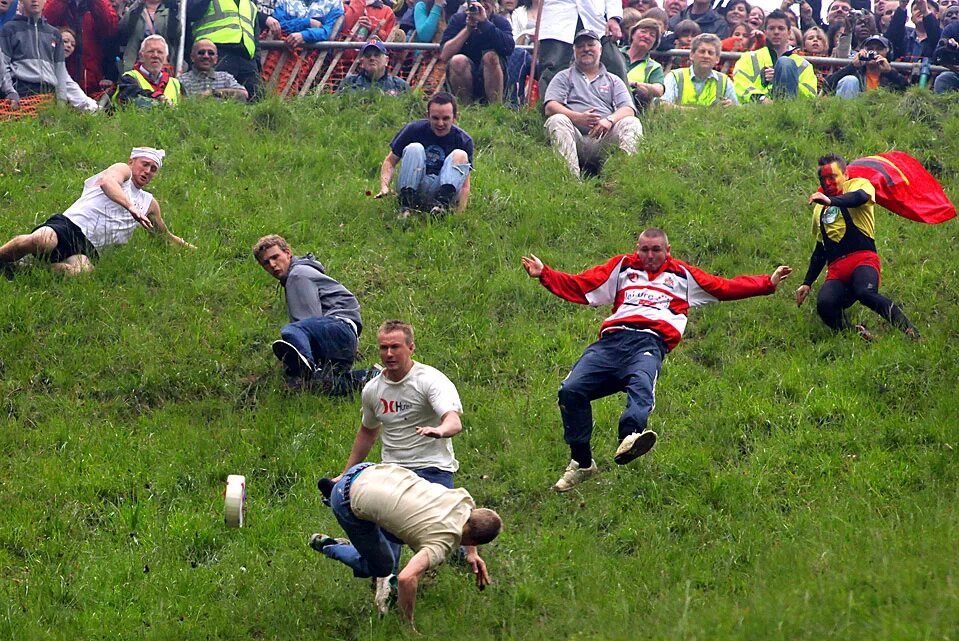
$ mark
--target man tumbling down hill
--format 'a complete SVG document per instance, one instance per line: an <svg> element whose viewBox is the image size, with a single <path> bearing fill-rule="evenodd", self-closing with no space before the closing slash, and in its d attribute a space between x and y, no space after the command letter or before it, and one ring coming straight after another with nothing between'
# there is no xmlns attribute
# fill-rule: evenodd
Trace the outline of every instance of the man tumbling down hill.
<svg viewBox="0 0 959 641"><path fill-rule="evenodd" d="M127 243L138 226L159 234L168 241L192 249L196 248L170 231L162 218L158 202L145 188L161 168L165 154L163 150L146 147L138 147L133 149L127 162L115 164L85 181L82 195L64 213L53 215L29 234L16 236L0 248L0 267L10 275L13 262L30 255L49 260L54 270L70 275L93 271L93 262L106 247Z"/></svg>
<svg viewBox="0 0 959 641"><path fill-rule="evenodd" d="M559 492L566 492L598 472L590 447L593 425L591 401L621 391L627 392L627 405L619 420L619 445L614 460L618 465L626 464L648 452L655 445L656 433L647 429L648 417L655 405L655 386L665 354L678 345L686 326L689 308L723 300L734 300L772 293L793 270L787 266L778 266L771 276L739 276L727 279L712 275L672 257L666 232L650 227L641 234L633 254L615 256L605 263L574 275L553 270L534 255L522 257L522 263L528 274L557 296L572 302L594 306L613 304L612 314L603 321L599 339L588 347L560 387L558 396L566 441L571 451L571 462L553 488Z"/></svg>

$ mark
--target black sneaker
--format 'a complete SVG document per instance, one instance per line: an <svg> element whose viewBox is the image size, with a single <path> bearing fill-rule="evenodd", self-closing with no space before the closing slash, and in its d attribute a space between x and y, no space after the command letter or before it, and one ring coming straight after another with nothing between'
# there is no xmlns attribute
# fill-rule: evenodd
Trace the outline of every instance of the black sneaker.
<svg viewBox="0 0 959 641"><path fill-rule="evenodd" d="M449 209L453 202L456 196L456 188L451 184L442 184L438 190L435 199L436 205L445 209Z"/></svg>
<svg viewBox="0 0 959 641"><path fill-rule="evenodd" d="M14 280L15 274L15 264L11 262L5 262L0 262L0 272L6 279L11 281Z"/></svg>
<svg viewBox="0 0 959 641"><path fill-rule="evenodd" d="M275 355L284 365L288 376L298 377L306 381L310 380L313 376L314 369L307 359L290 343L284 340L278 340L273 342L272 349Z"/></svg>

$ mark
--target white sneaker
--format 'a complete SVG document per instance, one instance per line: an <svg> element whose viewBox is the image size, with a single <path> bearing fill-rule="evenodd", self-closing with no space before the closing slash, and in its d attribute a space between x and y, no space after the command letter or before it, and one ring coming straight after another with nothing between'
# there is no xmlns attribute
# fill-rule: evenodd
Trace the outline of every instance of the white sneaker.
<svg viewBox="0 0 959 641"><path fill-rule="evenodd" d="M561 477L554 485L553 489L558 492L567 492L577 485L598 473L598 468L594 459L589 468L581 468L578 462L572 459Z"/></svg>
<svg viewBox="0 0 959 641"><path fill-rule="evenodd" d="M615 454L614 459L615 463L622 465L626 464L650 451L656 443L657 437L656 433L650 430L646 430L640 433L632 433L622 440Z"/></svg>
<svg viewBox="0 0 959 641"><path fill-rule="evenodd" d="M386 615L390 607L395 601L395 594L397 578L392 574L387 577L378 577L374 579L375 586L374 603L380 615Z"/></svg>

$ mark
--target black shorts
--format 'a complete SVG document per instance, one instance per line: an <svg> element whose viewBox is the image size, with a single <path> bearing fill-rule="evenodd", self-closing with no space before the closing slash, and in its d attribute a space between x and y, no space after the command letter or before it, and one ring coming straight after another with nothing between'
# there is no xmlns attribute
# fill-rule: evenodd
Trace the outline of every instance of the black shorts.
<svg viewBox="0 0 959 641"><path fill-rule="evenodd" d="M78 226L62 214L56 214L32 231L45 227L53 229L57 237L57 245L48 256L51 262L57 263L62 262L71 256L80 254L85 255L91 259L96 259L98 255L95 248L84 235Z"/></svg>

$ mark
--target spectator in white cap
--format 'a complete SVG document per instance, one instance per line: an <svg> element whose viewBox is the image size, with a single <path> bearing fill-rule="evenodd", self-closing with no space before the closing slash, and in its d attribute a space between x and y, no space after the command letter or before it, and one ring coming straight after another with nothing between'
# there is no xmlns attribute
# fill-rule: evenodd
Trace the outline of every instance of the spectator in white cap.
<svg viewBox="0 0 959 641"><path fill-rule="evenodd" d="M155 198L144 189L151 181L162 165L165 154L163 150L146 147L133 148L127 163L115 164L85 181L81 196L64 213L53 215L29 234L17 236L0 248L0 267L10 276L15 262L29 255L48 260L55 271L71 275L92 271L92 263L107 246L126 244L138 226L160 235L170 242L192 249L196 248L170 231L161 217L160 208Z"/></svg>
<svg viewBox="0 0 959 641"><path fill-rule="evenodd" d="M599 35L589 30L583 30L576 34L574 41L574 66L561 71L554 76L544 95L547 137L567 163L572 173L578 178L584 165L593 173L597 174L606 153L616 145L628 154L633 154L642 135L642 126L636 115L633 100L624 81L608 72L600 60L602 49Z"/></svg>

